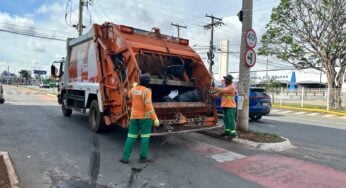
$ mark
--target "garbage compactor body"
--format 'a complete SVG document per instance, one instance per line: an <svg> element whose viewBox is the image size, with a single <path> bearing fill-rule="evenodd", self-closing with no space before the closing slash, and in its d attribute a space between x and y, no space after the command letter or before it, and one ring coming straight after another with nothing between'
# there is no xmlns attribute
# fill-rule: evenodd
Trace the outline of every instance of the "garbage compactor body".
<svg viewBox="0 0 346 188"><path fill-rule="evenodd" d="M153 135L160 135L177 132L185 132L217 127L217 115L214 102L210 93L212 79L200 57L193 49L188 46L188 40L161 34L158 28L153 28L153 32L111 23L106 23L101 25L94 24L89 32L77 38L67 40L67 56L60 66L60 70L53 68L54 73L59 72L59 88L58 101L65 116L70 116L73 110L86 113L89 109L89 123L93 131L98 132L108 126L119 126L126 128L129 124L129 119L131 111L131 101L126 93L132 88L134 83L138 83L141 74L150 74L150 88L152 92L152 101L160 122L161 126L153 130Z"/></svg>

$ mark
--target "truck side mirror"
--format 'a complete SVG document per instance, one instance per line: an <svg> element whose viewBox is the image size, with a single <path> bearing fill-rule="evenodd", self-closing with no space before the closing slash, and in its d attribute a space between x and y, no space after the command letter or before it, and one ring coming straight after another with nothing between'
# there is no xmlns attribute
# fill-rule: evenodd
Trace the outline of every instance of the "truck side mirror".
<svg viewBox="0 0 346 188"><path fill-rule="evenodd" d="M51 67L51 77L55 78L58 76L56 75L58 71L56 67L53 65Z"/></svg>

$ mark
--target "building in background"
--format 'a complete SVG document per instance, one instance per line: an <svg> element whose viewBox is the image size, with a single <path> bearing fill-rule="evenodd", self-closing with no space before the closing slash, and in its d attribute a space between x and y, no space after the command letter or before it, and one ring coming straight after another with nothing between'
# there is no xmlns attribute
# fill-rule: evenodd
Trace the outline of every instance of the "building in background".
<svg viewBox="0 0 346 188"><path fill-rule="evenodd" d="M17 76L13 73L9 72L9 74L7 71L3 71L0 75L0 82L3 83L7 83L7 81L10 83L14 82L15 80L16 82Z"/></svg>
<svg viewBox="0 0 346 188"><path fill-rule="evenodd" d="M326 74L320 71L314 69L310 69L298 70L291 69L289 70L268 70L268 78L266 77L267 71L263 70L259 71L251 71L250 73L251 85L256 86L260 85L267 80L271 79L281 83L281 87L293 89L293 86L290 87L290 85L294 85L296 89L297 88L305 87L306 88L324 88L328 87ZM239 79L239 72L230 72L234 77L237 82ZM343 84L343 88L346 88L346 84Z"/></svg>
<svg viewBox="0 0 346 188"><path fill-rule="evenodd" d="M219 67L218 73L216 78L219 80L222 80L223 78L223 76L227 75L227 74L229 71L229 40L224 40L220 42L220 48L219 59L218 63L219 61L218 69Z"/></svg>

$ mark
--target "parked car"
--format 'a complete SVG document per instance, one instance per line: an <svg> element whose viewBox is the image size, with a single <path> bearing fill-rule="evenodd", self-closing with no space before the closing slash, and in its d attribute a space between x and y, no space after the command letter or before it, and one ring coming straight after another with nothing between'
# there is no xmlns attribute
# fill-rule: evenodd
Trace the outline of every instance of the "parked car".
<svg viewBox="0 0 346 188"><path fill-rule="evenodd" d="M266 93L265 89L259 88L250 88L249 97L250 102L249 105L249 115L250 119L254 120L258 120L262 118L262 116L267 115L270 113L272 107L271 104L271 100L270 96ZM219 113L223 113L223 111L221 107L221 97L215 100L216 108ZM237 102L237 95L235 98Z"/></svg>
<svg viewBox="0 0 346 188"><path fill-rule="evenodd" d="M6 101L5 100L3 96L3 87L1 83L0 84L0 104L2 104Z"/></svg>

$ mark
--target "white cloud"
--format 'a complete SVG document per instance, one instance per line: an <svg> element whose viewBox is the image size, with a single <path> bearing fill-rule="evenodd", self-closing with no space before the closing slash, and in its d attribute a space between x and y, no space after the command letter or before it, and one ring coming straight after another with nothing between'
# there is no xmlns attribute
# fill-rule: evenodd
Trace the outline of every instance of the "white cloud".
<svg viewBox="0 0 346 188"><path fill-rule="evenodd" d="M7 30L22 32L33 34L35 33L34 29L30 28L30 27L34 26L34 21L31 19L26 17L22 17L15 15L12 16L5 12L0 12L0 24L1 28L3 28Z"/></svg>
<svg viewBox="0 0 346 188"><path fill-rule="evenodd" d="M91 11L91 16L93 23L103 23L106 21L133 26L142 29L149 30L153 27L160 27L162 33L170 35L177 35L176 28L170 25L171 22L178 23L189 27L181 30L181 36L190 40L190 45L208 46L210 38L210 30L205 30L200 26L210 23L210 19L205 17L206 13L221 17L226 24L222 27L215 29L215 38L214 43L218 48L220 40L229 39L231 46L230 51L239 51L239 47L241 35L241 25L236 14L241 8L241 0L230 3L226 0L217 0L217 2L202 1L192 0L194 1L177 0L173 3L165 1L158 1L148 0L144 1L134 0L129 1L97 0L89 8L84 10L84 23L88 28L83 31L87 32L90 28L88 11ZM30 33L48 34L60 38L75 37L77 34L76 29L66 25L65 20L65 5L62 0L56 0L51 3L39 6L35 11L26 13L25 16L10 15L7 13L0 13L0 22L25 26L27 27L18 27L0 23L1 28L24 31ZM2 44L13 44L0 46L0 58L6 57L13 60L35 61L24 66L27 68L38 67L44 67L48 70L51 62L66 55L64 42L32 38L17 35L0 33L0 39ZM255 10L253 24L258 34L264 33L264 27L268 20L270 13L269 8L263 10L263 6L271 6L269 5L260 5L270 0L258 0L260 11ZM239 62L239 55L233 55L230 59L232 66L232 70L237 70ZM77 17L77 7L74 3L74 12L71 18L71 23L76 25ZM50 30L56 30L57 32L28 28L33 26L39 28L46 28ZM202 58L206 57L206 49L200 49ZM17 68L25 65L18 64Z"/></svg>
<svg viewBox="0 0 346 188"><path fill-rule="evenodd" d="M29 39L27 43L27 48L30 50L40 52L44 52L46 51L46 47L45 49L44 46L39 42L32 40L34 39Z"/></svg>
<svg viewBox="0 0 346 188"><path fill-rule="evenodd" d="M59 13L65 10L64 9L64 8L62 4L57 2L54 3L50 5L43 5L38 8L36 12L36 14L45 14L49 13L50 14L55 13Z"/></svg>

